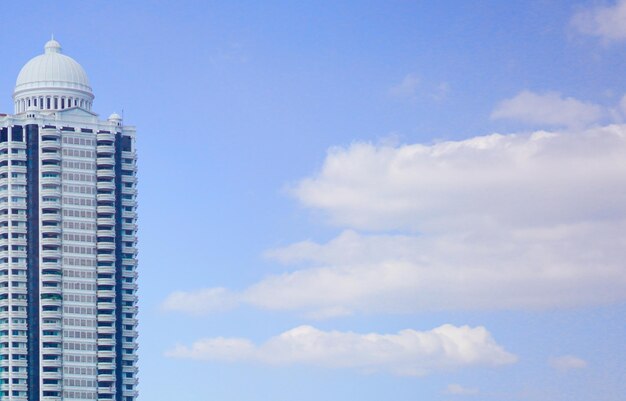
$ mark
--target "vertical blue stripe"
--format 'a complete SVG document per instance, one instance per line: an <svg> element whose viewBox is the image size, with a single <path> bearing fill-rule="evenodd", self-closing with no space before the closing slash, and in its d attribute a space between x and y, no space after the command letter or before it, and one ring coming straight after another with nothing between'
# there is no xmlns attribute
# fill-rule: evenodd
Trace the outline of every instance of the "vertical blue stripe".
<svg viewBox="0 0 626 401"><path fill-rule="evenodd" d="M123 401L123 374L122 343L123 339L122 312L122 297L123 293L122 286L122 206L122 176L121 172L122 162L122 134L118 132L115 136L115 207L116 211L115 216L115 255L116 259L115 263L116 297L116 343L115 347L116 351L116 401Z"/></svg>
<svg viewBox="0 0 626 401"><path fill-rule="evenodd" d="M40 301L39 276L39 148L39 128L37 124L26 125L27 155L27 270L28 330L27 334L28 356L28 401L39 401L40 385L40 365L39 361L40 349L39 305Z"/></svg>

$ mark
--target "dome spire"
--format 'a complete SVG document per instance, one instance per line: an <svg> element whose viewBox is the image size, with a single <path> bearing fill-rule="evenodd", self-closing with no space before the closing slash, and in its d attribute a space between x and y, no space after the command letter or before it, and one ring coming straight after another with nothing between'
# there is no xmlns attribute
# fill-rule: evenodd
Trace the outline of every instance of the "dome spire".
<svg viewBox="0 0 626 401"><path fill-rule="evenodd" d="M60 43L54 39L54 35L52 33L51 37L52 36L51 40L46 43L44 48L46 54L53 53L61 53L62 48L61 47Z"/></svg>

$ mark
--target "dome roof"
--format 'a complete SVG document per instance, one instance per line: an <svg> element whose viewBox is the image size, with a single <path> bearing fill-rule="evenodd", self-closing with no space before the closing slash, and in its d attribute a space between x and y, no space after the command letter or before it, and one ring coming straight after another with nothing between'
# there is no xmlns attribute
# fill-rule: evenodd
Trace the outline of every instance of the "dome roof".
<svg viewBox="0 0 626 401"><path fill-rule="evenodd" d="M108 118L108 120L121 121L122 119L122 117L118 114L114 112Z"/></svg>
<svg viewBox="0 0 626 401"><path fill-rule="evenodd" d="M35 57L28 62L21 70L16 81L15 94L30 90L53 89L68 89L81 91L93 96L92 90L86 73L80 64L70 57L62 54L60 45L56 40L52 39L46 43L44 54Z"/></svg>

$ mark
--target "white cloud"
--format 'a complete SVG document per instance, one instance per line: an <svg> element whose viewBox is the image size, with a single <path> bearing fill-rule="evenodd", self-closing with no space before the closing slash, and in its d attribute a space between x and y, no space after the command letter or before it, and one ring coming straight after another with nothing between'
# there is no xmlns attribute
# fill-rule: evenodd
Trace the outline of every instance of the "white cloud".
<svg viewBox="0 0 626 401"><path fill-rule="evenodd" d="M337 225L384 233L363 235L349 228L327 243L306 241L266 252L268 256L290 267L285 273L270 275L240 291L208 290L209 294L223 294L227 300L273 310L292 310L318 319L358 313L407 313L436 310L552 308L608 304L626 300L626 126L611 126L569 134L541 132L521 135L493 135L429 145L374 145L361 143L331 150L319 173L300 182L292 191L304 205L322 211ZM201 311L203 302L208 302L208 311L221 302L205 295L207 290L177 295L175 305L189 305L190 312Z"/></svg>
<svg viewBox="0 0 626 401"><path fill-rule="evenodd" d="M442 101L446 99L449 95L451 90L450 85L448 82L441 82L440 84L435 87L432 94L432 98L437 101Z"/></svg>
<svg viewBox="0 0 626 401"><path fill-rule="evenodd" d="M571 355L565 355L557 357L550 358L548 362L551 367L558 370L564 371L574 369L581 369L587 367L587 362L581 358Z"/></svg>
<svg viewBox="0 0 626 401"><path fill-rule="evenodd" d="M411 98L415 96L420 83L420 79L414 74L407 74L404 78L399 84L392 86L389 90L389 95L400 98Z"/></svg>
<svg viewBox="0 0 626 401"><path fill-rule="evenodd" d="M214 312L223 311L231 308L236 305L237 301L236 296L224 288L209 288L191 292L177 291L169 295L163 303L161 308L165 311L180 311L194 315L199 315Z"/></svg>
<svg viewBox="0 0 626 401"><path fill-rule="evenodd" d="M541 131L530 134L510 135L496 134L427 145L378 146L366 143L356 143L347 148L333 148L328 154L320 172L299 182L292 190L293 195L305 206L322 211L338 226L370 230L391 230L406 229L432 233L447 232L484 231L485 226L556 227L560 224L581 223L588 221L602 221L604 216L612 220L626 218L626 210L623 201L626 196L626 126L610 126L568 134Z"/></svg>
<svg viewBox="0 0 626 401"><path fill-rule="evenodd" d="M506 99L498 104L491 115L491 119L507 119L537 125L580 127L596 122L602 118L606 113L601 106L590 103L580 101L571 97L563 97L557 92L536 93L525 90L510 99Z"/></svg>
<svg viewBox="0 0 626 401"><path fill-rule="evenodd" d="M388 372L399 375L422 375L437 371L444 371L473 366L497 366L510 364L516 362L517 358L497 344L488 331L482 327L444 325L429 331L402 330L396 334L360 334L351 332L323 331L310 326L300 326L280 334L257 346L247 339L209 338L198 340L190 346L178 345L165 354L170 357L209 361L240 361L255 362L273 365L291 365L296 364L332 368L349 368L368 373L379 371Z"/></svg>
<svg viewBox="0 0 626 401"><path fill-rule="evenodd" d="M268 277L245 290L241 295L243 300L258 307L276 310L297 310L316 317L333 317L325 311L339 311L338 315L352 313L400 312L405 313L436 310L555 308L610 303L626 299L626 281L624 277L625 235L626 223L566 225L554 228L517 229L511 232L495 229L482 233L465 233L430 236L361 235L349 230L326 244L304 242L273 252L277 257L290 262L298 261L312 266L296 271Z"/></svg>
<svg viewBox="0 0 626 401"><path fill-rule="evenodd" d="M582 33L599 37L608 42L626 40L626 0L620 0L610 6L599 6L592 8L583 10L574 15L572 19L572 25Z"/></svg>
<svg viewBox="0 0 626 401"><path fill-rule="evenodd" d="M444 394L453 395L475 395L479 393L479 389L475 388L470 388L462 386L458 384L449 384L444 391Z"/></svg>
<svg viewBox="0 0 626 401"><path fill-rule="evenodd" d="M401 82L389 88L388 93L389 96L399 99L404 99L417 100L418 94L424 97L428 97L435 101L440 102L445 100L449 95L451 91L450 83L443 81L438 84L430 83L422 83L421 79L415 73L410 73L405 76Z"/></svg>
<svg viewBox="0 0 626 401"><path fill-rule="evenodd" d="M624 95L620 100L619 106L618 107L621 113L626 116L626 95Z"/></svg>

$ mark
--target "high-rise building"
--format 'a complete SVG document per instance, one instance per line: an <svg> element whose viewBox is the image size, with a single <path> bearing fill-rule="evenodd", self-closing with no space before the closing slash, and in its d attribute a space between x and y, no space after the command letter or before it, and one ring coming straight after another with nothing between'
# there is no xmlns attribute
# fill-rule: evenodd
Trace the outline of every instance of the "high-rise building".
<svg viewBox="0 0 626 401"><path fill-rule="evenodd" d="M13 95L15 114L0 114L0 400L24 401L95 400L134 401L137 397L137 374L136 173L135 128L124 125L120 116L114 113L105 121L92 111L94 95L85 71L75 60L63 54L57 41L51 40L45 44L44 54L34 57L19 72Z"/></svg>

